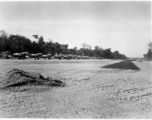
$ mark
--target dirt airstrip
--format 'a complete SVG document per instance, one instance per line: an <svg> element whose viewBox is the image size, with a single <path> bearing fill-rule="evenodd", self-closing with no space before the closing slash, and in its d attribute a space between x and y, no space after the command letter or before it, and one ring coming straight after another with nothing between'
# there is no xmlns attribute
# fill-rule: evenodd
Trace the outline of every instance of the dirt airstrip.
<svg viewBox="0 0 152 120"><path fill-rule="evenodd" d="M117 60L36 60L0 60L0 81L2 81L6 73L14 68L30 72L35 72L39 73L45 77L45 78L49 76L53 79L62 80L66 85L66 87L56 87L34 86L24 86L27 90L20 91L0 90L0 117L3 118L44 118L152 118L152 63L144 61L143 62L133 61L134 67L135 69L122 69L116 68L114 69L113 64L117 64L123 61ZM106 66L111 64L112 68L106 68ZM118 65L122 67L122 63Z"/></svg>

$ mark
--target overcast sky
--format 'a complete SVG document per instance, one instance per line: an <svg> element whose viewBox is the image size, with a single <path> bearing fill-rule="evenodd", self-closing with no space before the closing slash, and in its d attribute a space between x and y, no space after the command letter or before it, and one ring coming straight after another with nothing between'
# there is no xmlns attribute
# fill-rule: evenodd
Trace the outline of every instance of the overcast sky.
<svg viewBox="0 0 152 120"><path fill-rule="evenodd" d="M0 2L0 30L4 30L9 34L16 34L23 35L33 40L35 39L31 36L34 34L42 35L46 41L51 38L54 42L58 42L62 44L69 44L69 48L72 48L76 46L80 48L83 42L84 43L91 45L93 49L95 45L100 46L105 49L111 47L112 51L119 50L119 52L124 54L129 57L143 57L143 54L147 53L147 45L151 40L151 1L145 2L140 1L136 2L130 1L129 2L125 1L114 2L114 1L105 2L101 1L95 2L83 2L79 1L71 2L55 2L51 1L43 2L34 2L29 1L25 2Z"/></svg>

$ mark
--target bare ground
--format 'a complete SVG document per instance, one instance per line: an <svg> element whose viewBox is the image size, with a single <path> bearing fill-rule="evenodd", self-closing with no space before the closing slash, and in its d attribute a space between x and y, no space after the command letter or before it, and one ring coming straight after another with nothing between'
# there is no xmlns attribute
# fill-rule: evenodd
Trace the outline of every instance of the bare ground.
<svg viewBox="0 0 152 120"><path fill-rule="evenodd" d="M152 62L132 62L141 70L136 70L110 69L102 68L103 66L115 63L120 62L119 60L74 60L70 61L66 60L47 60L49 61L41 60L37 61L33 60L0 60L0 80L4 74L8 71L14 68L22 69L22 70L41 73L45 77L49 76L55 79L59 79L66 83L68 87L58 88L49 88L33 86L32 90L17 92L4 91L0 91L0 117L3 118L9 117L18 118L28 118L26 117L35 118L152 118Z"/></svg>

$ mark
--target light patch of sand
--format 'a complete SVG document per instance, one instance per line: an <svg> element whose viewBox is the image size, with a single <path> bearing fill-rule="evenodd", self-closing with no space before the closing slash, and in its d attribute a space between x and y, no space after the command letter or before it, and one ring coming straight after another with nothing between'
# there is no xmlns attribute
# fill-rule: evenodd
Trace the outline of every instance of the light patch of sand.
<svg viewBox="0 0 152 120"><path fill-rule="evenodd" d="M9 92L7 91L0 92L0 117L11 117L15 118L19 117L22 118L26 117L35 118L41 117L39 118L129 118L152 118L152 81L151 76L152 70L152 66L151 62L138 62L134 61L133 63L141 70L131 70L109 69L102 68L103 66L119 62L119 60L74 60L70 61L64 60L59 61L51 60L46 61L44 60L35 61L33 60L1 60L0 63L1 66L0 71L0 78L6 72L13 68L22 69L28 71L35 71L41 73L44 77L51 76L58 79L64 81L67 85L67 87L61 88L57 88L49 89L42 91Z"/></svg>

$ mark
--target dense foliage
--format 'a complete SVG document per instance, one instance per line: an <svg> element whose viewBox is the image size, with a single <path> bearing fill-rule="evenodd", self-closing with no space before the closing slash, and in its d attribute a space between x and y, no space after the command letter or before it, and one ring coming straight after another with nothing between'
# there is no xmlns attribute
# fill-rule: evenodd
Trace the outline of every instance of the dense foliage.
<svg viewBox="0 0 152 120"><path fill-rule="evenodd" d="M149 43L148 44L148 50L147 54L144 54L144 58L148 59L152 59L152 42L151 42Z"/></svg>
<svg viewBox="0 0 152 120"><path fill-rule="evenodd" d="M23 52L36 53L49 54L54 55L55 53L70 54L86 56L95 57L100 57L110 59L126 59L126 56L122 54L119 53L119 51L112 52L110 48L106 49L102 49L101 47L97 46L96 45L93 50L91 47L91 46L84 43L82 44L82 48L78 49L75 47L72 49L68 49L68 44L59 44L58 42L54 42L51 40L47 42L45 42L43 36L35 35L32 36L35 38L35 41L31 41L31 40L23 36L19 35L7 35L7 33L5 31L1 30L0 33L0 52L9 51L13 54L14 53Z"/></svg>

